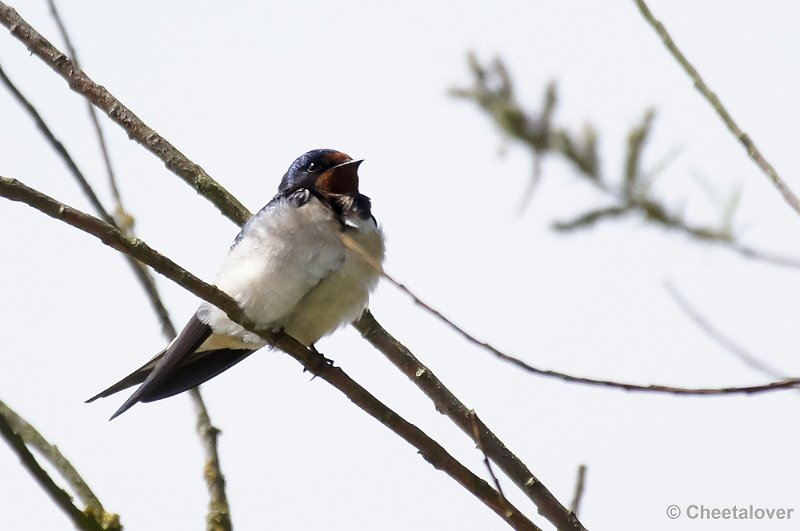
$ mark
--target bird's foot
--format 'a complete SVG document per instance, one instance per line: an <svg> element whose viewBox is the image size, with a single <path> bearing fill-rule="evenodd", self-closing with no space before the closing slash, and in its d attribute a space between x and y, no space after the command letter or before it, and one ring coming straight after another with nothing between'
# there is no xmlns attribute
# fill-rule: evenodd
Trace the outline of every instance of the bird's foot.
<svg viewBox="0 0 800 531"><path fill-rule="evenodd" d="M322 361L326 367L333 367L334 361L326 357L320 352L319 352L314 344L307 346L312 352L322 357ZM304 368L302 372L309 372L308 368ZM314 374L311 379L312 381L318 374Z"/></svg>

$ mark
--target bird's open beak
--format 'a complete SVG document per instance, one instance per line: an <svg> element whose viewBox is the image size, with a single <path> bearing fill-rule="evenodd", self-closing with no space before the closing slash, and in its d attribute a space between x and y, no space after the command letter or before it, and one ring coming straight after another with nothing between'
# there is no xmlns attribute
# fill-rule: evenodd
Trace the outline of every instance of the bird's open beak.
<svg viewBox="0 0 800 531"><path fill-rule="evenodd" d="M317 189L326 193L339 194L351 194L358 193L359 178L357 171L359 166L364 160L350 160L327 170L318 178L317 185Z"/></svg>

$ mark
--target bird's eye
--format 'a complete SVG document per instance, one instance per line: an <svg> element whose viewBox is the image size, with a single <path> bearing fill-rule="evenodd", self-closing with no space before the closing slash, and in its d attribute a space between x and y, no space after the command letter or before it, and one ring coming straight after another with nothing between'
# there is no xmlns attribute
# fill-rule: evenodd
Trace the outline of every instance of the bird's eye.
<svg viewBox="0 0 800 531"><path fill-rule="evenodd" d="M312 172L316 171L317 167L317 165L313 162L312 162L308 165L307 170L307 171Z"/></svg>

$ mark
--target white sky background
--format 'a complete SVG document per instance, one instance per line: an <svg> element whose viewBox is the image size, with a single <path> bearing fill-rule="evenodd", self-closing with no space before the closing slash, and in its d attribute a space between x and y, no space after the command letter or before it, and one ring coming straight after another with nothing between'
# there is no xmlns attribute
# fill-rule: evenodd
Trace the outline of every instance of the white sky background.
<svg viewBox="0 0 800 531"><path fill-rule="evenodd" d="M523 217L514 214L531 169L526 151L512 144L500 158L501 137L474 105L447 97L447 87L470 83L464 55L473 48L484 61L499 53L508 61L522 102L538 107L545 82L556 78L561 94L555 121L576 130L588 120L599 130L603 168L612 176L620 175L627 132L651 105L658 113L644 163L651 167L676 147L681 155L658 179L655 189L698 223L717 223L721 211L698 184L701 179L723 194L740 186L744 193L736 221L745 242L767 250L800 257L800 222L727 131L630 2L386 2L225 3L61 1L60 7L87 72L254 210L269 201L290 161L309 148L332 147L364 159L361 184L388 236L388 271L473 334L539 367L616 380L691 386L747 385L767 381L710 340L674 305L661 284L669 278L723 331L785 373L797 375L798 272L755 262L628 219L567 237L550 232L549 222L572 216L601 201L564 162L548 160L539 192ZM747 397L689 398L592 388L527 375L464 342L385 283L371 299L375 316L469 405L566 505L571 499L578 464L589 465L581 518L589 529L796 529L799 518L797 391ZM142 363L164 346L157 322L125 262L97 241L22 205L0 202L0 396L60 448L130 530L200 529L205 519L207 498L191 403L183 396L135 408L110 424L106 421L125 396L86 405L82 401ZM236 529L504 529L502 521L447 476L433 469L410 447L322 381L310 382L297 363L279 352L262 352L202 387L213 420L223 431L219 445ZM650 7L789 184L799 191L800 73L799 8L795 2L658 2ZM104 122L122 189L140 237L204 279L210 279L238 229L108 120ZM475 472L486 478L481 453L402 375L348 327L317 346L366 388L436 439ZM1 65L40 111L110 206L101 160L82 99L4 30L0 38ZM80 208L90 209L70 176L21 108L3 90L0 94L0 171ZM70 525L4 445L0 449L0 512L6 529L67 529ZM670 505L795 507L792 522L668 521L664 510ZM11 2L27 20L63 49L43 0ZM194 297L159 277L165 303L180 326L199 303ZM506 495L543 528L550 526L501 474Z"/></svg>

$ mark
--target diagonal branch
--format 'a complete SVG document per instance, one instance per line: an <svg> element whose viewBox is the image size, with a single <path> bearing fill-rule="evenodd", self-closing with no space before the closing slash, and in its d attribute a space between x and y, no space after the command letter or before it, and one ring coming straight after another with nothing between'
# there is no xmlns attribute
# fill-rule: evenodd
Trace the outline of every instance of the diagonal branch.
<svg viewBox="0 0 800 531"><path fill-rule="evenodd" d="M87 531L103 531L103 527L90 515L84 513L74 505L69 494L59 487L39 464L26 446L24 440L12 427L4 415L0 413L0 435L16 453L22 464L34 477L36 481L62 511L64 511L77 529Z"/></svg>
<svg viewBox="0 0 800 531"><path fill-rule="evenodd" d="M223 214L238 224L244 223L250 217L247 209L199 166L191 162L175 147L146 124L107 90L93 81L68 58L32 27L11 7L0 1L0 22L35 55L66 80L71 89L82 95L103 111L131 137L164 162L167 167L215 205Z"/></svg>
<svg viewBox="0 0 800 531"><path fill-rule="evenodd" d="M216 306L226 313L230 319L279 348L300 362L306 370L327 382L344 394L356 405L416 448L435 469L443 471L479 499L515 529L539 530L536 526L508 502L504 502L499 493L454 458L439 444L414 425L408 422L354 381L340 368L329 365L321 354L311 351L286 334L277 334L257 329L232 298L214 286L207 284L149 246L139 239L129 237L109 224L57 201L13 179L0 176L0 195L12 200L25 203L51 217L55 218L96 237L111 248L134 257L202 299Z"/></svg>
<svg viewBox="0 0 800 531"><path fill-rule="evenodd" d="M55 136L51 130L44 121L37 109L32 105L18 89L0 66L0 80L12 94L19 104L31 116L39 130L65 164L78 183L80 187L97 213L104 221L112 223L113 219L105 210L100 200L62 143Z"/></svg>
<svg viewBox="0 0 800 531"><path fill-rule="evenodd" d="M65 164L98 215L107 223L117 226L116 221L104 207L86 178L62 143L55 136L36 109L21 93L0 67L0 79L32 118L47 141ZM138 262L130 257L126 257L132 271L142 286L154 311L160 320L162 327L162 332L171 340L176 334L175 328L170 321L168 313L159 296L154 281L148 271Z"/></svg>
<svg viewBox="0 0 800 531"><path fill-rule="evenodd" d="M552 494L547 488L527 467L483 422L479 417L456 397L436 376L432 371L415 357L412 352L382 327L369 310L365 310L361 317L353 325L374 347L382 353L421 390L431 399L437 411L445 415L457 425L462 431L472 438L475 443L534 503L538 508L540 513L559 529L584 530L583 526Z"/></svg>
<svg viewBox="0 0 800 531"><path fill-rule="evenodd" d="M0 400L0 414L11 427L16 434L28 445L33 447L44 456L58 471L71 487L85 506L88 513L96 515L102 515L107 514L98 498L73 466L60 451L57 447L51 444L30 424L4 403Z"/></svg>
<svg viewBox="0 0 800 531"><path fill-rule="evenodd" d="M662 23L656 19L648 7L644 0L634 0L642 15L663 41L665 46L691 79L697 89L720 117L734 137L743 145L749 156L769 179L785 200L796 212L800 215L800 200L778 174L774 168L762 154L748 135L744 133L717 96L704 81L697 70L688 60L678 47Z"/></svg>
<svg viewBox="0 0 800 531"><path fill-rule="evenodd" d="M791 268L800 268L800 260L792 257L762 251L737 242L732 242L725 246L730 249L748 259L764 261L776 265Z"/></svg>

